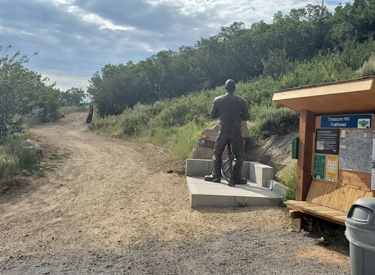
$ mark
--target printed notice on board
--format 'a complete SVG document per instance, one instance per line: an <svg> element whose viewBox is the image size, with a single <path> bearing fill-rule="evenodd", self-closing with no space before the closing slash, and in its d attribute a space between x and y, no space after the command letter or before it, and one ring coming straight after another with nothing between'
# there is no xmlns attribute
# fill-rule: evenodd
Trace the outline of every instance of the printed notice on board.
<svg viewBox="0 0 375 275"><path fill-rule="evenodd" d="M325 159L325 155L315 154L314 157L314 167L313 176L315 179L319 179L324 180Z"/></svg>
<svg viewBox="0 0 375 275"><path fill-rule="evenodd" d="M335 182L337 182L338 172L338 156L327 155L326 157L326 161L325 172L326 170L325 180Z"/></svg>
<svg viewBox="0 0 375 275"><path fill-rule="evenodd" d="M316 140L315 153L328 154L334 154L338 155L339 151L339 140L340 130L338 129L317 129L316 132Z"/></svg>
<svg viewBox="0 0 375 275"><path fill-rule="evenodd" d="M373 148L372 152L373 150L372 157L372 173L371 186L371 190L375 190L375 131L373 131Z"/></svg>

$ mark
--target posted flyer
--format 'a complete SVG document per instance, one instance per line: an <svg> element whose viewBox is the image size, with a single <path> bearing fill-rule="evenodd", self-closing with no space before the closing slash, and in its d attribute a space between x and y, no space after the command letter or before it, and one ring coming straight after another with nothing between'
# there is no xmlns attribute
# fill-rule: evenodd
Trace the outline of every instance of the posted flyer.
<svg viewBox="0 0 375 275"><path fill-rule="evenodd" d="M337 156L327 155L326 158L326 163L325 172L326 170L325 180L335 182L337 182L338 174L338 163L339 157Z"/></svg>
<svg viewBox="0 0 375 275"><path fill-rule="evenodd" d="M315 154L314 157L314 167L313 176L315 179L319 179L324 180L325 162L325 155Z"/></svg>

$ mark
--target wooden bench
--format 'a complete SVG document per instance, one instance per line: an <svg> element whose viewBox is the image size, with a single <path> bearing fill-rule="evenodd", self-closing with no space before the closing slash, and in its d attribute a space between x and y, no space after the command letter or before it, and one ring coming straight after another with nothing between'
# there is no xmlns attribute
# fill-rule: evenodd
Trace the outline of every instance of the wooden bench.
<svg viewBox="0 0 375 275"><path fill-rule="evenodd" d="M294 210L290 212L291 218L299 218L304 214L310 215L342 225L345 225L345 219L349 210L352 205L358 198L367 197L373 197L373 193L370 188L371 174L343 170L339 170L339 180L337 183L314 179L313 180L309 189L306 201L299 201L289 200L285 202L288 208Z"/></svg>

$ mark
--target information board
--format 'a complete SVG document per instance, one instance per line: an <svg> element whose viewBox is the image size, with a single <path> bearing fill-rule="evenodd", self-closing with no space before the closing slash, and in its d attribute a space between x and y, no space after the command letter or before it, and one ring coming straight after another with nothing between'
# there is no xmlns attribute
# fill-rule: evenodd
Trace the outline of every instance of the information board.
<svg viewBox="0 0 375 275"><path fill-rule="evenodd" d="M316 140L315 153L326 154L331 154L338 155L339 151L339 138L340 130L338 129L317 129L316 132Z"/></svg>
<svg viewBox="0 0 375 275"><path fill-rule="evenodd" d="M341 130L340 151L340 169L349 170L368 173L372 173L372 167L373 137L374 135L372 130Z"/></svg>

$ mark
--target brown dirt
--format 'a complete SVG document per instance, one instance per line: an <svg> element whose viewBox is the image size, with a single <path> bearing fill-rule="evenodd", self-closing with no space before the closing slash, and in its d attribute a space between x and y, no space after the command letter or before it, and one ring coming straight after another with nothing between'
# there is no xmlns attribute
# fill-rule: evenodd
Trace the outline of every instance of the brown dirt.
<svg viewBox="0 0 375 275"><path fill-rule="evenodd" d="M330 249L324 247L318 246L311 246L300 252L298 256L302 258L312 259L316 259L320 262L327 263L332 263L344 265L348 264L350 260L347 251L343 251L342 249L339 249L339 251L334 251Z"/></svg>
<svg viewBox="0 0 375 275"><path fill-rule="evenodd" d="M88 132L85 122L86 113L74 113L56 123L48 123L34 128L33 131L41 137L40 144L54 149L55 155L69 154L55 170L50 172L43 178L35 178L26 186L14 189L2 197L0 208L3 217L0 223L0 230L2 234L0 241L0 254L5 255L43 250L56 249L67 246L73 249L85 240L93 246L118 246L120 242L125 245L154 237L164 240L174 239L187 240L209 234L217 234L231 230L250 228L275 229L288 227L290 223L284 211L278 207L248 207L234 210L233 208L225 209L209 208L191 209L185 178L176 173L165 173L170 168L176 170L176 166L161 150L150 144L143 145L111 139Z"/></svg>
<svg viewBox="0 0 375 275"><path fill-rule="evenodd" d="M16 257L20 259L40 255L52 255L77 251L116 251L143 244L152 240L158 242L198 242L216 235L223 235L244 230L285 230L292 225L284 209L279 207L211 208L191 209L185 178L177 173L167 173L168 169L179 170L178 164L172 161L161 149L149 144L139 144L112 139L89 132L85 123L86 113L73 113L56 123L48 123L34 128L33 131L41 137L38 142L48 154L67 155L53 171L48 171L45 177L34 177L30 180L7 190L4 194L0 194L0 263Z"/></svg>

